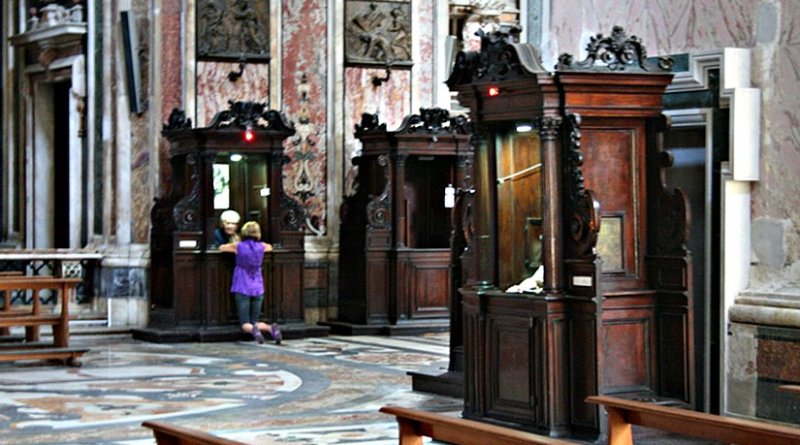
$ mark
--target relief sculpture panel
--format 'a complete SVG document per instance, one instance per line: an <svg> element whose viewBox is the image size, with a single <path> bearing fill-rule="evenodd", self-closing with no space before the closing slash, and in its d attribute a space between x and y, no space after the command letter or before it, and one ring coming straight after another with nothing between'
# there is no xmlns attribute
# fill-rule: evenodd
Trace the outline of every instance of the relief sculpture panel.
<svg viewBox="0 0 800 445"><path fill-rule="evenodd" d="M409 1L402 2L370 1L347 1L345 11L345 18L346 58L348 64L410 65L412 61L411 50L411 5Z"/></svg>
<svg viewBox="0 0 800 445"><path fill-rule="evenodd" d="M269 61L269 0L198 0L197 7L197 53L199 59L234 60L243 59L253 61Z"/></svg>

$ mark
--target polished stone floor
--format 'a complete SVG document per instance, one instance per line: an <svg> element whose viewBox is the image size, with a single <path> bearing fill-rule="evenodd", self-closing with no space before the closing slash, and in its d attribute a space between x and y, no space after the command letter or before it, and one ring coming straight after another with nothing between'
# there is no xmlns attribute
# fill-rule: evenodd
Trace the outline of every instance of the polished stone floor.
<svg viewBox="0 0 800 445"><path fill-rule="evenodd" d="M41 361L0 363L0 444L79 444L154 445L151 431L140 426L144 420L157 420L206 431L212 434L250 444L345 445L385 445L397 443L397 426L394 419L377 411L383 405L398 405L455 415L461 413L462 400L413 391L408 371L447 365L449 351L447 334L435 334L410 337L335 336L284 341L281 346L248 342L156 344L132 340L130 335L72 335L72 345L90 347L81 367L73 368ZM702 442L656 439L636 441L640 444L696 444Z"/></svg>
<svg viewBox="0 0 800 445"><path fill-rule="evenodd" d="M460 400L411 391L411 380L406 371L446 361L449 350L446 336L440 334L415 337L331 337L284 341L281 346L251 342L158 344L135 341L129 335L72 336L72 345L90 347L79 369L38 361L0 364L0 444L153 444L151 431L140 426L143 420L158 420L207 431L223 437L254 444L346 444L375 445L396 443L397 429L394 419L378 412L380 406L391 404L457 414L462 406Z"/></svg>

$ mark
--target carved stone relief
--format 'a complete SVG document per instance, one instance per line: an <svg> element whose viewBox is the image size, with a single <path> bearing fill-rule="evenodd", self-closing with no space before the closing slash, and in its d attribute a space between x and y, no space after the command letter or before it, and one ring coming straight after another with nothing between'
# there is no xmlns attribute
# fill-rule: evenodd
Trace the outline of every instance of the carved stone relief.
<svg viewBox="0 0 800 445"><path fill-rule="evenodd" d="M239 59L260 61L269 60L269 0L198 0L197 7L197 50L198 58L202 59L241 60Z"/></svg>
<svg viewBox="0 0 800 445"><path fill-rule="evenodd" d="M393 2L379 1L347 1L345 9L345 21L346 59L349 64L410 65L412 61L411 48L411 5L409 1L397 1Z"/></svg>

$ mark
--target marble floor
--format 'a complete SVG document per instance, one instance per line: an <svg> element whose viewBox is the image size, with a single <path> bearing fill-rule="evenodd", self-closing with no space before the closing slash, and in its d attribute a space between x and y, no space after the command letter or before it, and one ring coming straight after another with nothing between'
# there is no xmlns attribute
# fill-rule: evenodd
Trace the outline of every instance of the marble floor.
<svg viewBox="0 0 800 445"><path fill-rule="evenodd" d="M455 415L461 412L462 400L413 391L407 372L447 365L449 350L447 334L433 334L411 337L335 336L284 341L280 346L250 342L158 344L133 340L130 335L107 334L99 335L72 335L72 345L90 347L79 369L40 361L0 363L0 445L79 444L154 445L151 431L141 426L144 420L158 420L196 429L248 444L359 445L397 444L397 425L393 418L377 412L382 405L398 405ZM636 442L640 444L695 444L704 442L669 440L663 438Z"/></svg>
<svg viewBox="0 0 800 445"><path fill-rule="evenodd" d="M132 340L130 335L72 336L72 345L90 347L79 369L39 361L0 363L0 444L98 444L135 445L154 444L151 431L140 426L144 420L159 420L205 431L242 442L256 444L353 444L366 445L395 444L398 432L394 419L377 411L383 405L392 404L455 414L461 410L461 400L412 391L408 371L446 361L449 351L447 335L438 334L413 337L330 337L283 341L281 346L251 342L157 344Z"/></svg>

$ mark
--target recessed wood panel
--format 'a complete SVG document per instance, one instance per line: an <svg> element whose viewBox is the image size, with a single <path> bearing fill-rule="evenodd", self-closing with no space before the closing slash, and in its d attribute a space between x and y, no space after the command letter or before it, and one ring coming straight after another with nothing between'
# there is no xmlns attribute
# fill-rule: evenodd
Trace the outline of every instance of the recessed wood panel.
<svg viewBox="0 0 800 445"><path fill-rule="evenodd" d="M582 148L585 154L586 161L583 167L586 188L592 189L601 205L601 217L618 217L622 214L621 246L623 253L621 270L609 270L613 274L619 274L637 281L637 285L644 285L642 262L645 248L644 239L645 230L644 165L643 151L644 141L643 123L630 120L604 120L598 119L587 123L581 127L582 135ZM611 236L610 232L604 233L601 225L600 237ZM604 245L604 240L598 240L598 245Z"/></svg>
<svg viewBox="0 0 800 445"><path fill-rule="evenodd" d="M651 332L650 320L646 318L630 319L604 322L602 330L603 346L605 355L604 360L606 367L604 371L604 393L611 393L645 389L651 386L649 366L650 349L649 344Z"/></svg>
<svg viewBox="0 0 800 445"><path fill-rule="evenodd" d="M418 315L422 315L426 312L448 312L449 293L450 289L449 282L449 261L442 264L431 264L424 266L413 266L412 270L413 298L415 310Z"/></svg>

